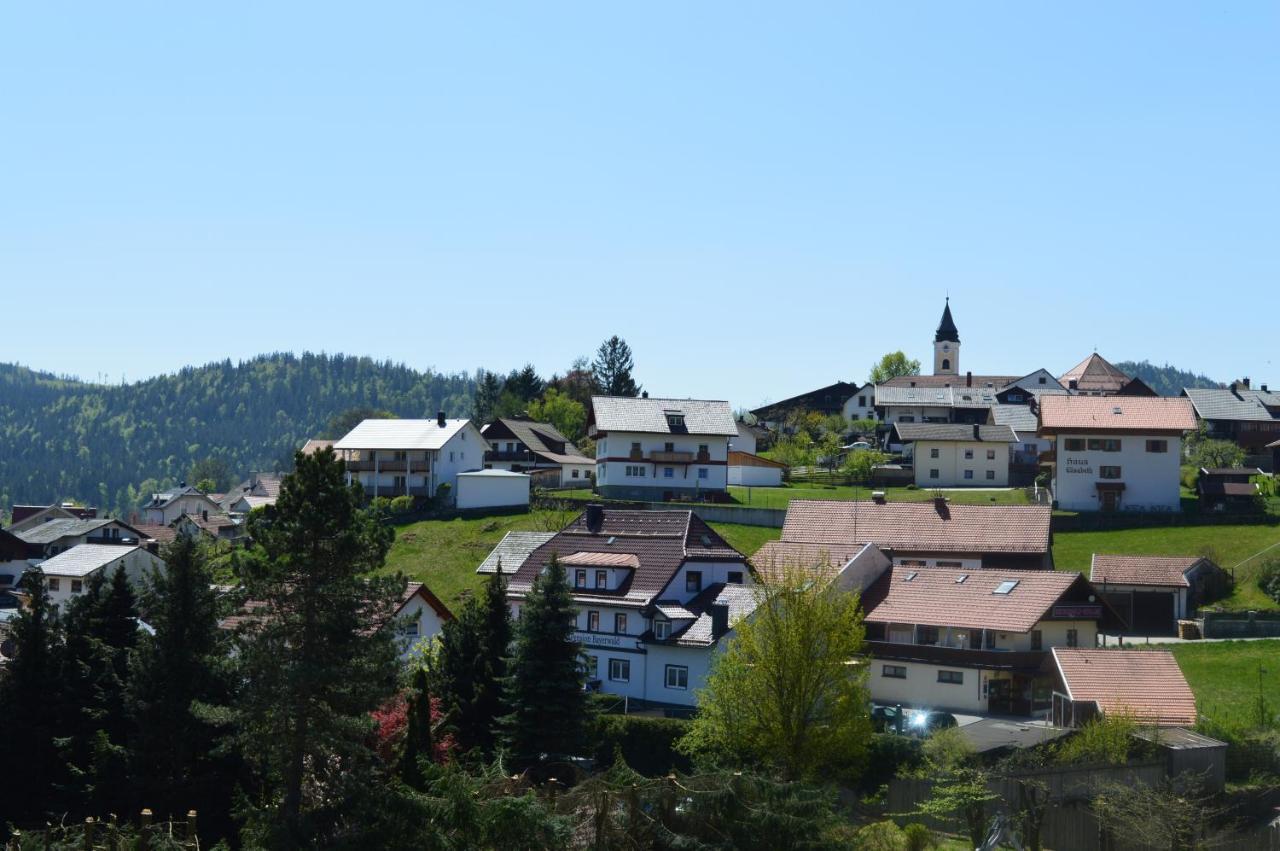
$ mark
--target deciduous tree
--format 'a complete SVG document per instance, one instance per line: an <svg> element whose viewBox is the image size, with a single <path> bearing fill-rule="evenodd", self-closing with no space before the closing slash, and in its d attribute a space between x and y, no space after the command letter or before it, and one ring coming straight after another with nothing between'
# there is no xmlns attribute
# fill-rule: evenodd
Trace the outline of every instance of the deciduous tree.
<svg viewBox="0 0 1280 851"><path fill-rule="evenodd" d="M883 383L895 377L919 375L921 367L920 361L908 358L902 351L895 351L884 355L872 368L869 375L868 381L874 384Z"/></svg>
<svg viewBox="0 0 1280 851"><path fill-rule="evenodd" d="M738 623L723 653L715 657L706 685L697 698L699 711L681 748L687 752L717 762L766 766L788 779L857 774L871 734L866 683L863 624L857 595L828 585L823 572L806 566L774 565L778 578L761 586L755 615Z"/></svg>
<svg viewBox="0 0 1280 851"><path fill-rule="evenodd" d="M568 440L575 442L584 435L587 416L585 406L552 387L548 387L541 399L534 400L529 406L528 411L530 417L536 421L552 423Z"/></svg>

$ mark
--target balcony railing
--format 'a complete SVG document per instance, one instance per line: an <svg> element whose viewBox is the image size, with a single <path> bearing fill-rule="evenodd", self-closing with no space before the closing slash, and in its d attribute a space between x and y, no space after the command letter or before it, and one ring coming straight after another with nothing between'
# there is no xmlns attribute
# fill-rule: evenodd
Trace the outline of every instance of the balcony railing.
<svg viewBox="0 0 1280 851"><path fill-rule="evenodd" d="M694 453L689 451L658 451L656 450L649 453L650 460L656 463L692 463L694 459Z"/></svg>
<svg viewBox="0 0 1280 851"><path fill-rule="evenodd" d="M871 655L878 660L914 661L930 664L940 664L996 670L1034 671L1040 669L1047 656L1047 651L1015 651L957 648L934 645L910 644L882 641L867 641L866 645Z"/></svg>
<svg viewBox="0 0 1280 851"><path fill-rule="evenodd" d="M484 460L488 462L514 462L533 463L539 461L539 456L530 451L500 451L490 450L485 452L484 456Z"/></svg>
<svg viewBox="0 0 1280 851"><path fill-rule="evenodd" d="M430 467L428 461L424 459L408 460L396 460L392 458L380 458L376 460L355 460L346 462L346 470L356 472L372 472L376 470L384 473L395 474L404 472L421 473L429 472Z"/></svg>

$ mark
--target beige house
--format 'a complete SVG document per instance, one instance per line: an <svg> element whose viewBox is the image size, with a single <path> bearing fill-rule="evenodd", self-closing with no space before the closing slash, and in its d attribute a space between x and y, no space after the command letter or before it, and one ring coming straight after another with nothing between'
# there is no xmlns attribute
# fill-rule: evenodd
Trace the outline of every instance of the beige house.
<svg viewBox="0 0 1280 851"><path fill-rule="evenodd" d="M893 427L897 442L911 448L916 486L924 488L990 487L1008 487L1011 446L1017 443L1017 436L1008 425L995 425L930 423L897 423Z"/></svg>

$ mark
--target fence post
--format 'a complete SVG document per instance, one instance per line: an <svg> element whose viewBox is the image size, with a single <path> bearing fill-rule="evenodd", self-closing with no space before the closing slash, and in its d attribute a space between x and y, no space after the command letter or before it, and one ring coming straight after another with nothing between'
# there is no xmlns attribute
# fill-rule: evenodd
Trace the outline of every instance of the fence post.
<svg viewBox="0 0 1280 851"><path fill-rule="evenodd" d="M190 847L194 848L198 848L197 820L197 811L191 808L187 815L186 838Z"/></svg>
<svg viewBox="0 0 1280 851"><path fill-rule="evenodd" d="M138 847L141 851L145 851L149 848L150 828L152 824L153 813L149 808L145 808L141 811L140 818L140 826Z"/></svg>
<svg viewBox="0 0 1280 851"><path fill-rule="evenodd" d="M94 838L94 829L95 823L93 817L90 816L85 818L83 834L83 845L84 851L92 851Z"/></svg>

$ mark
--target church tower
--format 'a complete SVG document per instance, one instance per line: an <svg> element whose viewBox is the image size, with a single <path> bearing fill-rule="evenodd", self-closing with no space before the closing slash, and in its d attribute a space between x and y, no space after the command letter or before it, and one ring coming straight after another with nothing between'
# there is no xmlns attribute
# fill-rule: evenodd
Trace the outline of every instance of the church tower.
<svg viewBox="0 0 1280 851"><path fill-rule="evenodd" d="M948 298L941 320L935 335L934 350L934 375L959 375L959 353L960 343L957 330L950 311Z"/></svg>

